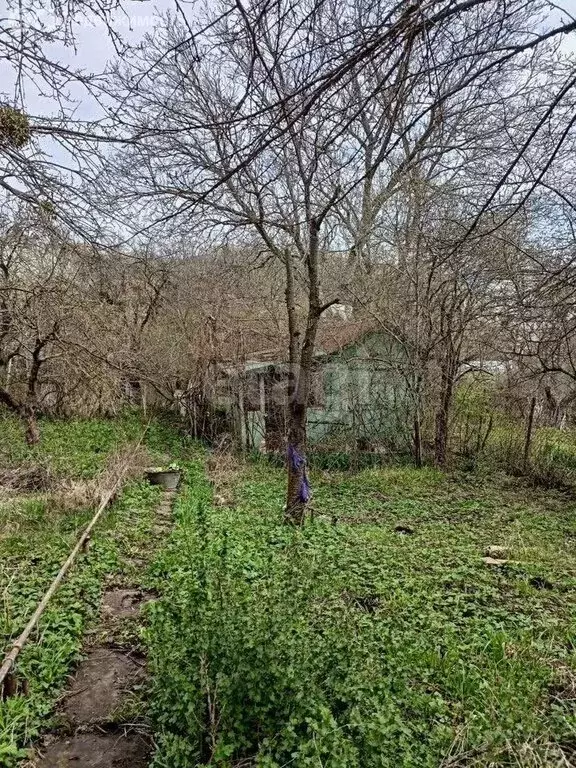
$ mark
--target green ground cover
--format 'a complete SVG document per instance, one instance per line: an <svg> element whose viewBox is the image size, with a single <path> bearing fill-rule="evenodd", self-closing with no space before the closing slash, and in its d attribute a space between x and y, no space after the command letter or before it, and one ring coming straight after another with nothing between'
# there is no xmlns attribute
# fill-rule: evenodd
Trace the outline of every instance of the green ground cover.
<svg viewBox="0 0 576 768"><path fill-rule="evenodd" d="M73 664L80 654L84 634L98 613L100 594L106 577L123 574L130 579L130 558L139 556L151 540L154 513L159 491L140 481L131 481L97 526L89 553L81 556L51 602L30 642L20 655L17 668L20 678L28 681L30 693L0 703L0 767L10 767L26 756L25 745L50 724L48 720ZM5 652L20 632L93 514L95 509L71 505L58 489L56 495L48 491L32 493L10 492L0 497L0 652ZM141 419L131 415L115 421L99 420L41 423L42 443L32 449L25 445L20 424L14 419L0 419L0 469L15 467L43 467L49 478L80 483L97 475L104 467L111 454L142 435L144 424ZM149 425L145 440L152 456L170 452L180 441L172 430L154 422Z"/></svg>
<svg viewBox="0 0 576 768"><path fill-rule="evenodd" d="M227 473L223 492L216 474L216 490L206 476L207 455L196 448L194 461L173 431L153 423L146 439L152 451L184 462L186 481L176 504L176 526L147 575L139 574L139 583L157 590L162 597L149 605L145 639L151 668L150 715L157 745L153 768L253 767L396 768L519 766L547 768L576 765L576 503L570 495L540 488L503 474L455 473L405 467L314 473L313 516L301 531L282 526L283 470L252 462ZM18 669L30 680L30 694L0 704L0 766L15 766L22 747L46 723L96 610L105 576L121 571L150 541L155 490L133 482L100 525L91 552L72 573L45 616L35 640L23 654ZM1 631L5 645L16 634L88 517L88 510L60 509L26 493L16 506L0 508ZM44 444L32 453L22 444L4 451L4 462L45 462L69 477L93 477L120 443L137 435L142 423L132 417L117 424L43 424ZM488 566L481 559L490 544L506 548L506 565Z"/></svg>
<svg viewBox="0 0 576 768"><path fill-rule="evenodd" d="M235 477L232 505L214 506L200 460L189 466L187 483L176 506L178 523L167 547L155 564L154 579L163 597L151 607L148 640L153 677L152 714L159 740L154 768L226 767L435 768L442 766L559 766L576 764L576 503L558 492L537 490L506 476L447 475L428 469L371 469L355 474L322 474L315 479L314 517L301 531L282 527L283 473L268 466L249 465ZM488 545L507 547L508 564L488 567L481 559Z"/></svg>

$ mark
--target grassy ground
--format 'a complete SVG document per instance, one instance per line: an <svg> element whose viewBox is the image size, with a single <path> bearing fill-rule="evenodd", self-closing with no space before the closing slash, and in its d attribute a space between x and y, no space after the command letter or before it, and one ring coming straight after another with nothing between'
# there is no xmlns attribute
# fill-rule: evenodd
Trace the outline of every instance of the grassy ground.
<svg viewBox="0 0 576 768"><path fill-rule="evenodd" d="M0 420L0 469L15 467L41 468L56 490L28 493L13 491L0 497L0 652L7 650L21 630L94 512L85 506L81 492L76 502L74 492L103 470L111 454L141 436L144 426L135 416L114 421L43 422L42 442L32 450L25 445L20 424L12 419ZM51 603L30 643L19 657L18 674L29 681L29 694L0 703L0 767L11 766L26 754L22 749L47 723L46 719L82 646L83 635L97 611L104 578L118 573L150 542L157 492L143 482L130 483L97 527L89 554L81 557ZM172 431L152 422L146 435L146 442L152 454L169 451L179 442ZM61 487L73 489L72 499Z"/></svg>
<svg viewBox="0 0 576 768"><path fill-rule="evenodd" d="M231 504L215 507L199 461L189 468L188 483L177 505L178 526L155 567L156 583L164 598L153 606L148 641L155 678L151 707L158 732L157 768L187 768L200 765L226 766L357 768L437 768L441 766L559 766L576 764L576 503L562 494L535 490L507 477L446 476L433 470L367 470L354 475L326 474L315 479L314 518L300 531L280 525L283 490L282 472L256 465L240 470L222 493ZM499 567L483 564L484 549L492 544L507 547L509 563Z"/></svg>
<svg viewBox="0 0 576 768"><path fill-rule="evenodd" d="M314 516L301 531L282 526L283 472L267 465L214 466L210 484L205 473L206 456L186 464L186 483L176 505L177 526L144 582L163 596L150 605L146 640L153 677L149 703L158 743L154 768L193 768L197 766L280 768L432 768L496 766L554 767L576 765L576 502L560 492L537 490L504 475L446 475L432 470L370 469L354 474L327 472L314 477ZM150 539L155 491L134 482L99 527L91 553L79 563L49 609L34 640L21 657L19 672L30 680L30 694L0 704L0 766L15 766L23 745L45 724L95 613L104 579L137 558ZM5 646L20 629L87 519L89 511L54 505L42 494L23 495L0 509L0 633ZM0 423L0 434L16 437L9 445L0 438L1 464L40 464L65 478L89 479L102 469L110 452L141 432L141 422L133 418L118 422L44 424L41 448L28 450L14 421ZM151 450L185 458L175 434L153 423L146 439ZM489 545L506 547L508 564L488 567L481 558Z"/></svg>
<svg viewBox="0 0 576 768"><path fill-rule="evenodd" d="M90 478L102 469L109 454L131 440L137 440L142 433L144 425L142 418L136 414L127 414L124 418L113 420L102 419L80 420L44 420L40 421L41 441L37 446L29 447L24 440L24 426L20 420L5 416L0 418L0 467L29 465L44 466L53 474L73 478Z"/></svg>

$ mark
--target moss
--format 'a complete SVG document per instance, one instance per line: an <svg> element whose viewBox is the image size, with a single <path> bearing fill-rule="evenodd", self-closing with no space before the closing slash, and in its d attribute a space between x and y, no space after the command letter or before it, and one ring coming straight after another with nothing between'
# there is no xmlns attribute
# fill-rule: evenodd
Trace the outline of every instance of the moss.
<svg viewBox="0 0 576 768"><path fill-rule="evenodd" d="M0 145L2 144L17 148L21 148L30 142L31 132L28 116L19 110L6 105L0 107Z"/></svg>

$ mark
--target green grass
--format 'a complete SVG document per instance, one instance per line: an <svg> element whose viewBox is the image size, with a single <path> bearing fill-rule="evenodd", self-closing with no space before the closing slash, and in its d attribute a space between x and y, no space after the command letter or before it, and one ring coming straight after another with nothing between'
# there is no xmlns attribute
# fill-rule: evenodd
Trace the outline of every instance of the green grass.
<svg viewBox="0 0 576 768"><path fill-rule="evenodd" d="M153 768L194 768L205 764L221 768L430 768L507 766L548 767L576 764L576 502L567 494L539 489L503 474L444 474L432 469L367 469L358 473L315 472L313 517L301 531L282 526L283 471L265 464L248 464L233 481L234 507L214 507L201 455L186 464L186 483L176 506L177 527L143 583L160 591L162 599L147 606L149 626L145 637L153 676L149 703L158 743ZM0 766L15 766L24 746L45 726L96 610L105 575L122 572L124 558L137 558L150 540L155 490L134 483L98 527L93 549L72 571L19 662L19 672L30 680L30 694L0 704ZM47 495L26 495L0 507L0 632L5 648L21 628L90 515L88 510L64 510ZM43 443L32 450L25 446L19 425L11 419L0 423L0 465L43 463L53 473L72 478L92 478L103 466L109 453L140 434L143 422L133 415L118 421L42 423ZM184 460L188 452L172 429L153 421L145 441L154 455ZM500 567L485 566L481 557L489 544L507 547L509 563Z"/></svg>
<svg viewBox="0 0 576 768"><path fill-rule="evenodd" d="M30 614L76 541L80 530L87 524L93 513L92 509L70 508L59 496L46 493L9 493L0 497L0 653L8 646L12 637L22 626L23 619ZM116 422L98 421L42 422L42 443L32 449L25 445L19 420L4 417L0 422L1 446L0 467L43 464L49 476L58 475L63 478L76 480L93 476L102 469L110 453L142 433L142 423L137 432L135 419L131 418Z"/></svg>
<svg viewBox="0 0 576 768"><path fill-rule="evenodd" d="M142 419L136 415L127 414L123 419L114 420L98 419L65 421L44 419L40 421L41 441L37 446L28 446L23 439L24 428L20 420L5 416L0 419L0 466L19 466L29 464L40 464L48 467L52 473L72 478L90 478L103 468L107 455L124 444L139 437L143 429Z"/></svg>
<svg viewBox="0 0 576 768"><path fill-rule="evenodd" d="M62 502L60 493L52 494L48 491L40 493L8 493L0 496L0 640L10 634L6 622L14 621L14 613L7 605L15 606L24 613L47 585L70 550L78 534L93 514L93 510L72 508ZM92 478L103 469L110 454L142 436L145 422L132 413L117 420L41 421L42 442L31 449L24 443L22 426L18 420L11 418L0 418L0 468L43 465L47 469L48 475L79 482ZM179 449L180 441L174 429L153 420L148 426L144 442L153 458ZM14 597L14 584L19 585L18 598Z"/></svg>
<svg viewBox="0 0 576 768"><path fill-rule="evenodd" d="M152 606L148 643L154 678L152 712L157 731L156 768L189 768L200 765L317 768L435 768L449 766L555 766L574 764L576 750L576 503L561 494L534 490L502 475L490 479L403 468L364 471L355 475L322 474L315 480L314 517L301 531L282 527L283 473L263 466L248 466L236 483L234 508L210 506L211 491L199 462L189 467L188 484L177 505L179 524L155 567L156 585L164 597ZM508 547L509 564L490 568L481 559L488 544ZM398 525L414 531L406 535L395 530Z"/></svg>
<svg viewBox="0 0 576 768"><path fill-rule="evenodd" d="M31 640L19 657L17 670L20 677L29 680L29 695L16 697L0 704L0 764L3 768L15 765L25 754L25 746L44 728L73 663L80 653L85 631L98 612L100 593L106 576L123 573L125 578L142 579L137 565L129 566L130 557L138 558L151 541L154 509L159 491L144 483L134 482L126 487L120 498L105 514L95 530L91 552L81 556L51 602ZM11 494L0 500L0 653L6 651L20 632L93 514L93 509L71 509L48 492L40 494ZM41 422L42 442L31 450L24 442L21 425L15 419L5 418L0 421L0 466L44 465L51 476L80 480L93 477L103 468L109 454L143 435L144 422L132 414L118 420L46 421ZM176 431L154 420L148 427L145 442L152 455L164 455L180 448L181 442Z"/></svg>
<svg viewBox="0 0 576 768"><path fill-rule="evenodd" d="M89 554L81 555L44 613L36 630L19 657L17 667L18 677L29 682L29 693L0 702L0 767L9 768L26 756L26 745L49 725L49 719L59 694L65 684L73 662L79 658L85 632L99 611L99 600L105 576L123 572L125 558L132 553L139 553L150 540L158 491L143 483L134 483L128 486L97 528ZM75 530L71 530L68 539L61 533L57 544L51 541L32 561L20 562L21 570L16 570L11 581L3 586L3 622L0 631L4 646L8 648L10 639L19 633L76 540ZM74 518L77 523L83 515Z"/></svg>
<svg viewBox="0 0 576 768"><path fill-rule="evenodd" d="M525 461L525 449L527 420L506 412L493 399L492 385L478 381L461 387L457 391L451 429L450 447L455 453L452 460L470 468L498 467L514 474L528 475L534 483L546 487L564 487L576 492L576 431L572 426L565 429L539 426L536 419L531 438L528 462Z"/></svg>

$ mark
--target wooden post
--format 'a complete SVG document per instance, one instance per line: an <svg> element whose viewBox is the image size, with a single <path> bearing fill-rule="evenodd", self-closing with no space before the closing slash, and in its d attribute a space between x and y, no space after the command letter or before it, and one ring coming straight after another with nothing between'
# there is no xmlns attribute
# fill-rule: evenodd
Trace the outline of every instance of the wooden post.
<svg viewBox="0 0 576 768"><path fill-rule="evenodd" d="M265 374L261 372L258 376L259 390L259 401L262 430L261 439L259 445L259 449L262 450L262 446L266 444L265 440L266 434L266 391Z"/></svg>
<svg viewBox="0 0 576 768"><path fill-rule="evenodd" d="M536 397L532 397L528 419L525 439L523 459L523 468L526 472L528 468L532 438L534 418L536 403Z"/></svg>
<svg viewBox="0 0 576 768"><path fill-rule="evenodd" d="M420 415L418 409L417 409L414 415L413 429L414 455L415 463L416 467L421 468L423 463L422 450L422 443L421 428Z"/></svg>
<svg viewBox="0 0 576 768"><path fill-rule="evenodd" d="M247 441L245 417L244 390L244 383L241 375L238 380L238 407L239 429L239 436L240 448L243 452L246 447Z"/></svg>

